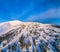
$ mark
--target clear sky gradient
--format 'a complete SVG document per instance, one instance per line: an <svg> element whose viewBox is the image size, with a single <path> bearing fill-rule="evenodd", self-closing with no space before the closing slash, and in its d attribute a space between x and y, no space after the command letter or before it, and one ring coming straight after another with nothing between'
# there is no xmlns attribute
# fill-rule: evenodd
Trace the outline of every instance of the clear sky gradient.
<svg viewBox="0 0 60 52"><path fill-rule="evenodd" d="M60 0L0 0L0 22L2 22L14 20L28 21L32 21L46 23L51 23L60 25Z"/></svg>

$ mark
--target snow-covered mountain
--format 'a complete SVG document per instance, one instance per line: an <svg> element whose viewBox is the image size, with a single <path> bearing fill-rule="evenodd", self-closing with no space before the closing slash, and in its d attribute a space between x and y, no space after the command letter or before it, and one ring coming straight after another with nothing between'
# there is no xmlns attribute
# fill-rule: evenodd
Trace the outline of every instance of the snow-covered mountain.
<svg viewBox="0 0 60 52"><path fill-rule="evenodd" d="M60 52L60 28L58 26L49 24L45 24L34 22L20 22L22 21L14 20L16 21L12 21L1 23L0 24L0 52Z"/></svg>
<svg viewBox="0 0 60 52"><path fill-rule="evenodd" d="M16 20L15 21L11 21L2 23L0 23L0 34L4 34L8 31L9 31L16 26L17 26L21 23L23 22Z"/></svg>

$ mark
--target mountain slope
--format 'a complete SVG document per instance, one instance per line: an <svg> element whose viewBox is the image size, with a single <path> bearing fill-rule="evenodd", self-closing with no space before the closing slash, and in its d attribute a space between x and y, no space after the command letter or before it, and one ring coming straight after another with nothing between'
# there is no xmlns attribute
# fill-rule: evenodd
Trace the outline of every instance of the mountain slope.
<svg viewBox="0 0 60 52"><path fill-rule="evenodd" d="M58 27L50 24L45 24L33 22L26 22L16 21L18 20L14 21L6 22L0 25L0 29L1 27L0 32L0 52L59 52L60 50L60 28L56 28Z"/></svg>

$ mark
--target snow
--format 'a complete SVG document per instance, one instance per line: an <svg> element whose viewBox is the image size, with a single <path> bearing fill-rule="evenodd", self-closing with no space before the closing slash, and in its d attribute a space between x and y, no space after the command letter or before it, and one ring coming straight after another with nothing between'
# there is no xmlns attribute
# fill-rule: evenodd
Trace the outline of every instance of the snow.
<svg viewBox="0 0 60 52"><path fill-rule="evenodd" d="M17 26L21 23L23 22L16 20L12 21L11 21L0 23L0 37L3 33L4 34L16 26Z"/></svg>
<svg viewBox="0 0 60 52"><path fill-rule="evenodd" d="M5 23L1 25L0 26L0 35L7 31L11 28L11 25L9 23Z"/></svg>
<svg viewBox="0 0 60 52"><path fill-rule="evenodd" d="M51 24L45 24L33 22L23 22L16 20L12 21L5 22L0 24L0 35L3 39L4 40L0 39L0 52L1 52L2 49L3 51L4 52L35 52L33 51L38 52L36 51L41 52L45 51L48 52L46 51L53 52L59 52L60 51L59 48L60 48L59 44L60 42L58 41L59 39L60 35L59 31L60 29L55 27L51 26ZM56 34L58 37L53 36ZM10 45L10 49L8 48ZM51 33L52 36L50 36ZM54 30L56 31L51 31ZM54 40L56 39L57 41ZM55 46L52 45L54 44ZM7 32L7 36L6 34ZM55 44L53 43L55 42ZM16 51L15 49L16 47ZM58 45L57 43L58 42Z"/></svg>

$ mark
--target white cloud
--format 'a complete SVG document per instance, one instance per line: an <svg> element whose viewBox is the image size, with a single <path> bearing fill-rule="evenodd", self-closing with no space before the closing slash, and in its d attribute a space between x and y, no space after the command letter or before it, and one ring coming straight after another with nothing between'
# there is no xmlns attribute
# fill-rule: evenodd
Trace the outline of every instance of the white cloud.
<svg viewBox="0 0 60 52"><path fill-rule="evenodd" d="M33 10L33 5L31 3L28 8L22 11L22 12L18 14L10 15L12 16L11 19L15 19L13 20L21 18L29 12Z"/></svg>
<svg viewBox="0 0 60 52"><path fill-rule="evenodd" d="M42 17L47 17L45 18L52 17L60 17L60 8L55 9L57 8L53 9L49 9L49 10L45 12L40 15Z"/></svg>
<svg viewBox="0 0 60 52"><path fill-rule="evenodd" d="M44 12L37 15L33 15L26 19L26 21L31 21L41 19L52 18L56 18L54 17L59 18L60 18L60 8L50 8L50 9Z"/></svg>

